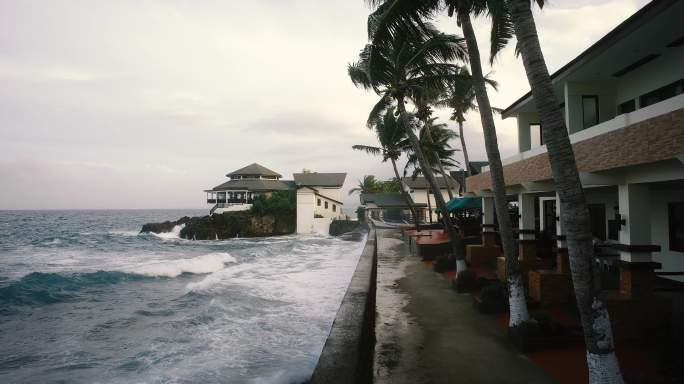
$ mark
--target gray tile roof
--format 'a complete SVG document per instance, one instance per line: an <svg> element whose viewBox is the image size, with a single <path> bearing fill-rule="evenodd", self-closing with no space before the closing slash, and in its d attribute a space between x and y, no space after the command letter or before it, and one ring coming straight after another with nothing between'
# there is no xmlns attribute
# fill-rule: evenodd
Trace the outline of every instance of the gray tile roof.
<svg viewBox="0 0 684 384"><path fill-rule="evenodd" d="M415 180L410 177L401 178L407 186L412 189L429 189L429 184L425 177L416 177ZM439 188L447 188L444 178L439 174L434 174ZM451 179L450 181L452 189L459 190L459 183L452 176L447 176Z"/></svg>
<svg viewBox="0 0 684 384"><path fill-rule="evenodd" d="M213 188L212 191L237 190L262 191L274 191L293 190L295 189L295 185L293 181L258 179L240 179L238 180L230 180L220 185Z"/></svg>
<svg viewBox="0 0 684 384"><path fill-rule="evenodd" d="M376 205L381 208L408 208L406 202L401 194L397 193L366 193L360 195L361 204L365 204L372 203ZM418 204L414 203L414 206L419 207L424 207L427 205L424 203L420 203Z"/></svg>
<svg viewBox="0 0 684 384"><path fill-rule="evenodd" d="M317 173L294 173L294 180L297 186L322 187L340 187L343 185L346 178L346 173Z"/></svg>
<svg viewBox="0 0 684 384"><path fill-rule="evenodd" d="M232 172L226 175L227 177L247 175L273 176L278 177L283 177L276 172L262 166L261 164L254 163L247 166Z"/></svg>

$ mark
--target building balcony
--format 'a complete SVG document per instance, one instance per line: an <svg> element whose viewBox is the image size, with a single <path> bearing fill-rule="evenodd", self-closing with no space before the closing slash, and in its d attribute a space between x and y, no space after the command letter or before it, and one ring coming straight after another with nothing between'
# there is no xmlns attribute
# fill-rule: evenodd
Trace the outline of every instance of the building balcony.
<svg viewBox="0 0 684 384"><path fill-rule="evenodd" d="M629 113L619 115L612 119L570 135L571 140L579 172L595 172L671 159L684 154L684 93L674 97ZM504 166L504 178L507 186L552 179L552 175L546 146L542 145L501 160ZM491 182L488 167L483 167L483 173L468 178L466 182L468 193L491 189Z"/></svg>
<svg viewBox="0 0 684 384"><path fill-rule="evenodd" d="M224 205L239 204L253 204L254 200L255 199L207 199L207 203L210 204L220 204Z"/></svg>

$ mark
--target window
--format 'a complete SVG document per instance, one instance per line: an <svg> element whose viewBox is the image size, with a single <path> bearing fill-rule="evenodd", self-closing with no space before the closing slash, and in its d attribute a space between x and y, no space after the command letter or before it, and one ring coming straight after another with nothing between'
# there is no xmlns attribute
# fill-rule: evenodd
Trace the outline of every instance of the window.
<svg viewBox="0 0 684 384"><path fill-rule="evenodd" d="M326 201L324 205L324 208L327 209L328 209L328 202Z"/></svg>
<svg viewBox="0 0 684 384"><path fill-rule="evenodd" d="M317 206L321 206L321 199L319 199L321 198L317 199Z"/></svg>
<svg viewBox="0 0 684 384"><path fill-rule="evenodd" d="M618 115L632 112L636 110L636 106L635 99L632 99L618 105Z"/></svg>
<svg viewBox="0 0 684 384"><path fill-rule="evenodd" d="M668 203L669 231L669 236L670 250L680 252L684 252L684 202Z"/></svg>
<svg viewBox="0 0 684 384"><path fill-rule="evenodd" d="M640 108L642 108L659 102L678 95L684 93L684 78L675 82L665 86L643 95L639 97L640 103Z"/></svg>
<svg viewBox="0 0 684 384"><path fill-rule="evenodd" d="M599 120L599 103L598 96L587 96L583 95L582 98L583 127L585 129L598 124Z"/></svg>
<svg viewBox="0 0 684 384"><path fill-rule="evenodd" d="M335 212L336 212L336 206L334 203L332 206L332 211Z"/></svg>
<svg viewBox="0 0 684 384"><path fill-rule="evenodd" d="M530 130L531 146L532 148L540 146L544 144L541 125L537 123L533 123L535 124L530 124Z"/></svg>

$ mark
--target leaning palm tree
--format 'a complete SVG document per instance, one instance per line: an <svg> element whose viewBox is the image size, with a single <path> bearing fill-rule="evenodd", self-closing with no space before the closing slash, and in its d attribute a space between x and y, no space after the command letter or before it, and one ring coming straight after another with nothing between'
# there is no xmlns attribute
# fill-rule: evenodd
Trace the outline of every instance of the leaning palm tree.
<svg viewBox="0 0 684 384"><path fill-rule="evenodd" d="M406 189L403 185L396 163L406 146L406 132L400 125L395 113L395 107L389 107L382 118L374 122L372 126L375 130L380 145L379 147L363 145L353 145L352 149L364 151L369 154L376 155L382 155L382 162L390 161L397 181L400 183L399 188L404 199L411 212L417 231L420 231L420 220L415 207Z"/></svg>
<svg viewBox="0 0 684 384"><path fill-rule="evenodd" d="M441 172L445 178L447 178L445 169L458 167L459 163L454 159L454 155L458 150L451 147L451 141L455 139L458 135L447 127L445 123L435 124L436 118L431 118L423 126L419 133L420 144L430 163L433 167L433 172ZM422 170L419 165L417 157L410 147L407 149L408 159L404 169L404 175L408 174L408 170L412 170L412 178L422 174Z"/></svg>
<svg viewBox="0 0 684 384"><path fill-rule="evenodd" d="M471 13L482 13L486 8L485 0L370 0L371 5L378 6L371 16L383 32L375 34L374 44L379 45L391 41L391 37L399 30L408 30L419 33L430 25L423 20L447 7L449 16L455 16L464 34L471 71L474 91L480 113L490 171L495 209L499 226L499 230L505 261L510 315L509 320L509 327L514 328L529 320L524 288L516 251L516 243L508 210L503 169L497 139L492 109L488 96L475 34L470 19Z"/></svg>
<svg viewBox="0 0 684 384"><path fill-rule="evenodd" d="M473 174L470 164L464 133L463 125L466 120L465 115L471 111L478 111L472 77L466 68L461 68L453 78L444 97L434 103L436 106L450 108L452 112L450 119L457 122L459 129L459 134L464 161L466 177ZM487 75L484 79L487 85L491 86L495 91L499 84Z"/></svg>
<svg viewBox="0 0 684 384"><path fill-rule="evenodd" d="M354 84L377 93L381 97L370 113L369 126L394 101L396 105L400 124L406 133L429 185L435 191L439 190L432 168L421 148L418 136L414 132L415 121L407 112L405 103L414 94L422 89L429 88L443 90L446 86L446 82L457 66L448 62L465 58L465 52L462 38L441 33L429 24L419 33L412 33L408 30L397 30L391 38L381 44L368 43L361 52L359 61L349 65L348 72ZM450 235L454 253L457 260L457 268L465 269L463 242L448 215L442 215L443 224ZM435 194L437 205L446 213L446 205L441 193ZM379 30L375 20L369 16L369 31L372 37L375 32Z"/></svg>
<svg viewBox="0 0 684 384"><path fill-rule="evenodd" d="M490 13L493 19L492 48L492 59L514 33L517 39L517 51L521 55L543 131L543 137L547 150L553 177L560 200L562 222L565 229L572 278L577 302L584 331L590 383L623 383L622 377L615 353L609 314L600 296L600 284L593 260L592 238L589 214L567 128L563 117L563 113L556 98L540 44L529 0L490 0ZM541 8L544 4L544 0L535 0Z"/></svg>
<svg viewBox="0 0 684 384"><path fill-rule="evenodd" d="M349 190L349 195L356 193L374 193L379 191L381 187L378 181L373 175L365 175L363 179L358 181L358 186L353 188Z"/></svg>
<svg viewBox="0 0 684 384"><path fill-rule="evenodd" d="M439 98L440 93L433 90L425 90L424 92L420 92L412 99L416 107L416 116L418 120L422 122L421 132L424 131L426 139L431 143L434 143L432 131L436 118L431 117L433 112L430 104L435 103ZM441 161L431 163L437 165L437 169L443 179L450 201L454 198L453 192L452 191L453 187ZM443 126L446 127L445 123Z"/></svg>

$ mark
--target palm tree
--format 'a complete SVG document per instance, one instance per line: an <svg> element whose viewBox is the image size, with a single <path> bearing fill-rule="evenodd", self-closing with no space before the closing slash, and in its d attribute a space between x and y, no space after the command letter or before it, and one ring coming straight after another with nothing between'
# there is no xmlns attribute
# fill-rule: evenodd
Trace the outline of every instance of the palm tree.
<svg viewBox="0 0 684 384"><path fill-rule="evenodd" d="M439 191L431 166L421 148L419 140L413 129L415 125L414 119L407 113L405 102L422 89L445 89L448 77L453 74L456 66L447 62L466 57L461 37L440 33L429 24L419 33L412 33L408 30L397 30L391 38L381 44L368 43L360 53L359 61L349 65L349 75L355 85L374 91L382 97L372 110L368 121L371 122L394 101L397 107L400 125L405 130L425 176L433 191ZM463 243L448 215L442 215L443 224L450 235L453 249L458 264L457 268L465 269ZM369 31L372 37L375 32L381 30L373 17L369 17ZM440 193L435 193L436 203L446 213L446 204Z"/></svg>
<svg viewBox="0 0 684 384"><path fill-rule="evenodd" d="M363 179L358 181L358 186L349 190L349 195L356 193L374 193L379 191L381 187L380 187L379 183L373 175L365 175Z"/></svg>
<svg viewBox="0 0 684 384"><path fill-rule="evenodd" d="M472 77L466 68L461 68L458 73L454 76L445 96L434 104L439 107L446 107L452 109L451 120L458 122L459 134L464 160L466 177L473 174L470 164L464 133L463 125L466 120L465 115L471 111L478 111ZM485 75L485 82L490 86L496 90L499 84L487 75Z"/></svg>
<svg viewBox="0 0 684 384"><path fill-rule="evenodd" d="M488 97L476 37L470 19L471 13L478 14L486 10L486 1L482 0L371 0L370 3L377 6L371 17L385 32L376 35L375 45L387 43L398 30L420 31L430 26L423 20L446 7L450 16L456 15L457 20L463 31L470 65L474 91L480 113L491 177L495 208L499 226L499 232L505 259L509 301L509 328L517 327L529 319L522 278L516 252L516 246L509 214L504 179L503 168L499 151L492 109Z"/></svg>
<svg viewBox="0 0 684 384"><path fill-rule="evenodd" d="M507 39L511 37L513 32L517 38L517 50L521 55L543 130L543 138L546 145L555 185L559 196L562 215L561 219L566 232L571 273L577 302L584 331L590 383L622 383L623 381L615 353L609 314L600 296L600 285L593 261L592 237L589 215L573 151L561 109L554 93L551 80L540 45L531 7L531 0L500 0L491 2L491 13L497 27L493 34L492 57L504 46ZM544 4L544 0L535 0L541 8Z"/></svg>
<svg viewBox="0 0 684 384"><path fill-rule="evenodd" d="M373 123L380 145L380 147L376 147L363 145L354 145L352 148L356 150L361 150L373 155L381 155L383 163L390 159L396 179L399 184L399 188L403 197L411 212L417 231L420 231L420 219L413 203L407 191L403 186L396 163L406 146L406 132L400 125L395 114L395 107L389 107L382 118Z"/></svg>
<svg viewBox="0 0 684 384"><path fill-rule="evenodd" d="M429 143L436 144L433 139L432 128L436 119L431 117L432 115L432 109L430 105L438 100L440 94L434 90L426 90L423 92L419 92L413 99L414 104L416 107L416 117L424 124L420 132L424 131L426 139ZM450 201L454 198L453 192L452 191L453 187L447 174L445 171L443 161L437 161L434 162L430 160L432 164L437 164L437 170L442 176Z"/></svg>
<svg viewBox="0 0 684 384"><path fill-rule="evenodd" d="M458 150L451 147L450 141L454 140L458 135L447 127L445 123L436 124L436 118L430 118L422 127L419 134L420 145L429 161L433 166L433 172L441 172L447 181L445 168L459 167L458 162L453 159L454 155ZM413 169L412 177L416 177L422 173L418 160L411 148L407 148L408 160L404 169L404 175L407 175L409 169Z"/></svg>

